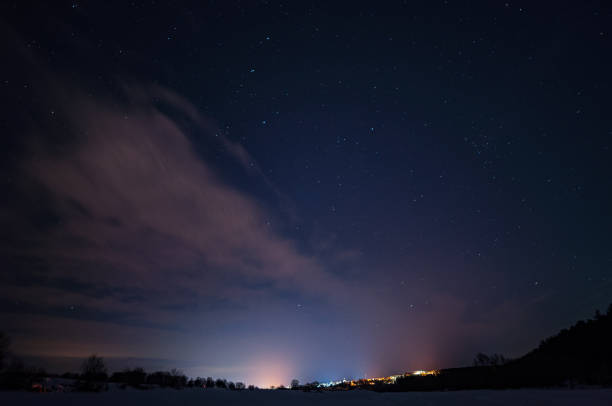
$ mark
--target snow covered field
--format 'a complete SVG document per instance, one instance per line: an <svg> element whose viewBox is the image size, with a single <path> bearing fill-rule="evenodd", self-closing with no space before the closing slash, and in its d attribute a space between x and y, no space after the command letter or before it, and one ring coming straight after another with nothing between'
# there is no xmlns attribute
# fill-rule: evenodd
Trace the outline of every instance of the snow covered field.
<svg viewBox="0 0 612 406"><path fill-rule="evenodd" d="M530 406L553 405L557 406L572 405L612 405L612 389L566 390L527 390L435 392L381 393L363 391L308 393L293 391L251 391L197 390L192 389L180 390L159 389L147 391L128 390L124 391L112 391L101 393L48 393L0 392L0 405L85 405L89 406L108 405L114 406L121 405L145 406L168 405L194 406L225 405L288 405L292 406L309 405L403 405L418 406L493 405L497 406L512 405Z"/></svg>

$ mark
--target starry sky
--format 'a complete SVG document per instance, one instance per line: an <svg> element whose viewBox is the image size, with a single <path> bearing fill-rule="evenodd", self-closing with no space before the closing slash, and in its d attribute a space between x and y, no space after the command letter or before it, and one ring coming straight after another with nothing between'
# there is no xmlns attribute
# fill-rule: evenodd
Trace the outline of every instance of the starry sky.
<svg viewBox="0 0 612 406"><path fill-rule="evenodd" d="M217 1L170 2L160 1L1 2L0 127L1 246L0 325L12 338L14 353L46 361L50 370L69 369L72 361L95 352L107 358L111 367L180 368L189 375L223 377L263 386L300 381L380 376L412 370L468 365L477 351L518 357L552 334L612 303L612 101L612 6L602 1L523 1Z"/></svg>

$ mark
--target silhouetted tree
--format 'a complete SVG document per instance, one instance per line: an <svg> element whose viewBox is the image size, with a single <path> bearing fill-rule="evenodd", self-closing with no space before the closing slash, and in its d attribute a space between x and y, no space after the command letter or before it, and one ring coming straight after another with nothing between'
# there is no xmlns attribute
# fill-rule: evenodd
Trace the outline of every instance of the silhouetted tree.
<svg viewBox="0 0 612 406"><path fill-rule="evenodd" d="M248 386L248 389L252 391L255 390L255 386L251 384L251 385Z"/></svg>
<svg viewBox="0 0 612 406"><path fill-rule="evenodd" d="M82 381L77 386L79 390L92 391L97 391L106 390L108 387L105 382L108 377L107 370L103 358L94 354L87 358L83 363L81 367L81 375Z"/></svg>
<svg viewBox="0 0 612 406"><path fill-rule="evenodd" d="M244 390L245 388L245 384L242 382L236 382L235 386L236 388L236 390Z"/></svg>
<svg viewBox="0 0 612 406"><path fill-rule="evenodd" d="M215 385L218 389L219 388L227 389L227 382L224 378L223 380L219 378L215 381Z"/></svg>
<svg viewBox="0 0 612 406"><path fill-rule="evenodd" d="M103 358L98 356L95 354L87 358L82 364L81 369L82 378L87 381L105 381L107 378L107 369L104 362Z"/></svg>
<svg viewBox="0 0 612 406"><path fill-rule="evenodd" d="M228 384L228 389L233 390L237 389L236 388L236 387L234 383L235 382L230 381Z"/></svg>
<svg viewBox="0 0 612 406"><path fill-rule="evenodd" d="M490 360L488 356L486 354L482 353L478 353L475 357L473 362L474 366L487 366L490 364Z"/></svg>
<svg viewBox="0 0 612 406"><path fill-rule="evenodd" d="M5 361L7 359L10 345L10 340L8 336L4 333L0 331L0 370L4 369Z"/></svg>
<svg viewBox="0 0 612 406"><path fill-rule="evenodd" d="M178 389L181 388L185 387L187 384L187 378L181 370L174 368L170 370L170 386L171 386Z"/></svg>
<svg viewBox="0 0 612 406"><path fill-rule="evenodd" d="M478 353L474 359L474 366L500 366L506 364L508 361L503 355L499 354L493 354L489 356L482 353Z"/></svg>
<svg viewBox="0 0 612 406"><path fill-rule="evenodd" d="M299 387L299 380L297 379L293 379L290 384L291 389L298 389Z"/></svg>
<svg viewBox="0 0 612 406"><path fill-rule="evenodd" d="M215 383L212 377L207 377L206 380L206 388L213 388L215 385Z"/></svg>
<svg viewBox="0 0 612 406"><path fill-rule="evenodd" d="M193 386L196 387L201 388L205 386L205 381L203 378L199 377L197 377L193 382Z"/></svg>

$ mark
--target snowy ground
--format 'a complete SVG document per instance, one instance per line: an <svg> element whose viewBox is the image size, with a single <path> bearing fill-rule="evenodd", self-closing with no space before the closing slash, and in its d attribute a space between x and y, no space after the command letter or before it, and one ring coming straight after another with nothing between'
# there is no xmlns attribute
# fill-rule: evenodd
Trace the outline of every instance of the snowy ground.
<svg viewBox="0 0 612 406"><path fill-rule="evenodd" d="M432 392L384 393L361 391L309 393L294 391L242 391L238 392L221 390L175 390L160 389L145 391L130 390L122 391L111 391L103 393L50 393L0 392L0 405L84 405L88 406L107 405L115 406L122 405L140 406L173 405L189 406L230 405L288 405L292 406L309 405L403 405L418 406L491 405L496 406L513 405L530 406L553 405L557 406L572 405L612 405L612 389L566 390L528 390Z"/></svg>

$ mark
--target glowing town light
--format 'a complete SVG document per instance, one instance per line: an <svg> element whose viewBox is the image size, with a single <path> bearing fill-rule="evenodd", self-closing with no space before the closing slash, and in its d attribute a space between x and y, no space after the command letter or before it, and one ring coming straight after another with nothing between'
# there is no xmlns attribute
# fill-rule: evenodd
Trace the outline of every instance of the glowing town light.
<svg viewBox="0 0 612 406"><path fill-rule="evenodd" d="M365 384L371 385L380 384L392 384L396 383L397 379L402 377L413 376L417 376L438 375L440 371L436 370L432 370L428 371L422 370L416 370L418 371L408 372L403 374L397 375L393 375L385 377L373 378L363 378L363 379L347 381L346 379L339 381L332 381L325 383L321 383L317 387L326 388L337 386L343 384L347 384L352 387L354 387Z"/></svg>

